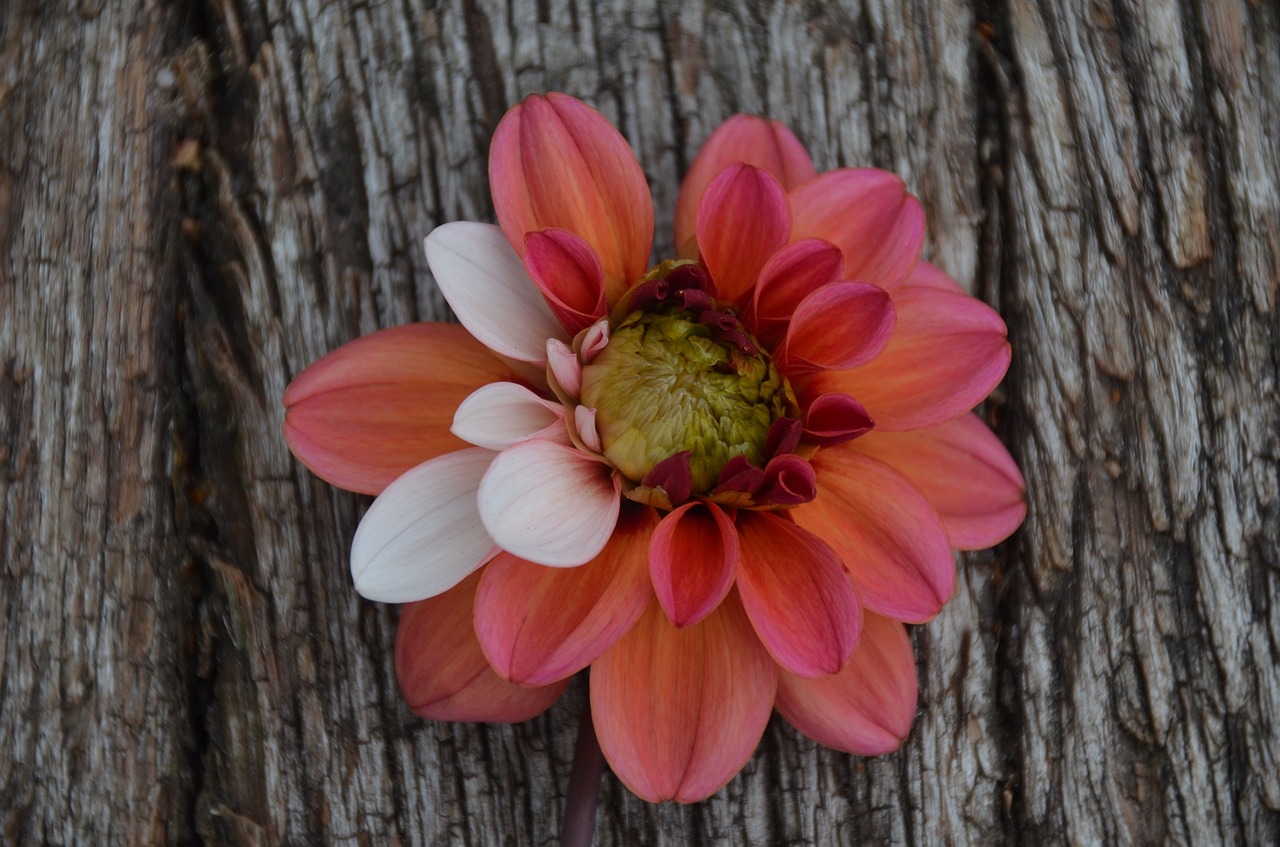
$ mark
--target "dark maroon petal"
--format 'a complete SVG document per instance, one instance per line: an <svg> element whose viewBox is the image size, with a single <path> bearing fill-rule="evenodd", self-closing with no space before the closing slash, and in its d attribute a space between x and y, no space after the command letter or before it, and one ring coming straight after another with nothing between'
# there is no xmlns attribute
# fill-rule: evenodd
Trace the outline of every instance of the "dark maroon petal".
<svg viewBox="0 0 1280 847"><path fill-rule="evenodd" d="M810 463L796 454L784 454L771 459L764 471L764 481L759 492L754 498L759 504L784 506L795 505L811 502L816 497L816 476Z"/></svg>
<svg viewBox="0 0 1280 847"><path fill-rule="evenodd" d="M666 494L672 505L678 505L689 498L691 491L691 451L682 451L658 463L646 475L642 481L642 485L653 488L661 488Z"/></svg>
<svg viewBox="0 0 1280 847"><path fill-rule="evenodd" d="M855 398L846 394L831 392L820 396L813 400L806 412L804 427L806 440L824 446L829 446L846 442L865 434L874 428L874 423L863 405Z"/></svg>
<svg viewBox="0 0 1280 847"><path fill-rule="evenodd" d="M786 417L782 417L774 421L766 437L765 455L771 458L778 455L794 452L799 443L804 428L798 419Z"/></svg>

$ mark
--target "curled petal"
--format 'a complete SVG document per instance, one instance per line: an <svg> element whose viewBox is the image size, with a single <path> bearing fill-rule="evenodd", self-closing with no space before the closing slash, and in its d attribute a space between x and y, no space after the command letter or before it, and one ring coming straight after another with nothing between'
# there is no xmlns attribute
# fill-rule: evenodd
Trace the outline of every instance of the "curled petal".
<svg viewBox="0 0 1280 847"><path fill-rule="evenodd" d="M823 446L833 446L859 437L870 431L874 425L864 406L855 398L839 393L828 393L815 398L805 411L804 432L807 441Z"/></svg>
<svg viewBox="0 0 1280 847"><path fill-rule="evenodd" d="M472 611L481 574L476 573L449 591L436 597L406 605L401 614L395 649L396 674L405 700L416 713L428 719L448 721L521 722L536 716L551 706L564 690L568 681L541 687L524 687L502 680L489 666L477 640L472 624Z"/></svg>
<svg viewBox="0 0 1280 847"><path fill-rule="evenodd" d="M921 623L933 617L951 597L955 581L955 563L948 539L933 508L918 489L894 469L855 450L857 442L821 450L810 460L817 474L818 496L811 502L790 512L797 524L818 535L839 554L866 609L904 622Z"/></svg>
<svg viewBox="0 0 1280 847"><path fill-rule="evenodd" d="M525 266L549 306L567 333L571 336L586 328L604 315L606 310L603 269L592 247L574 234L565 230L549 229L528 234L524 256Z"/></svg>
<svg viewBox="0 0 1280 847"><path fill-rule="evenodd" d="M891 291L901 285L917 262L924 240L924 215L919 201L907 192L903 181L894 174L874 169L841 169L822 174L791 193L794 238L820 237L839 247L845 259L843 278L869 282Z"/></svg>
<svg viewBox="0 0 1280 847"><path fill-rule="evenodd" d="M740 512L737 519L742 549L737 583L744 608L764 645L782 667L799 676L812 677L835 673L845 664L857 644L861 627L861 613L857 596L838 555L820 537L771 512Z"/></svg>
<svg viewBox="0 0 1280 847"><path fill-rule="evenodd" d="M359 524L352 543L351 570L356 589L363 597L380 602L403 603L434 596L450 589L495 554L494 543L481 522L476 505L476 491L495 454L487 449L469 448L432 459L408 471L388 486L370 507Z"/></svg>
<svg viewBox="0 0 1280 847"><path fill-rule="evenodd" d="M761 270L775 252L785 244L790 232L790 217L785 193L777 181L766 172L748 165L731 165L711 183L704 194L697 218L697 238L701 254L721 299L733 301L746 294L755 284Z"/></svg>
<svg viewBox="0 0 1280 847"><path fill-rule="evenodd" d="M649 546L649 568L654 590L664 611L675 626L684 627L697 623L713 611L730 591L736 575L739 553L738 535L732 520L714 503L690 502L667 514L653 533Z"/></svg>
<svg viewBox="0 0 1280 847"><path fill-rule="evenodd" d="M613 303L646 270L653 233L653 211L649 188L636 157L624 138L603 116L582 102L562 94L532 95L506 113L496 130L490 152L489 174L497 217L512 246L523 255L527 233L553 228L570 231L591 246L603 267L607 298Z"/></svg>
<svg viewBox="0 0 1280 847"><path fill-rule="evenodd" d="M464 221L445 224L433 230L424 241L427 259L440 290L461 323L478 340L494 352L519 362L545 363L545 347L548 337L567 337L499 229L491 225Z"/></svg>
<svg viewBox="0 0 1280 847"><path fill-rule="evenodd" d="M931 426L957 417L981 402L1002 379L1012 357L1004 322L992 308L972 297L935 288L911 285L896 291L893 298L898 322L885 350L866 366L843 372L826 371L815 375L802 393L811 396L831 391L851 394L865 404L880 431L899 431Z"/></svg>
<svg viewBox="0 0 1280 847"><path fill-rule="evenodd" d="M816 170L806 150L789 128L777 121L772 121L756 116L739 114L730 118L720 125L704 143L683 180L677 202L675 220L675 244L682 254L692 258L697 252L688 253L684 247L694 239L696 218L706 188L727 167L741 162L761 169L770 174L788 192L814 177Z"/></svg>
<svg viewBox="0 0 1280 847"><path fill-rule="evenodd" d="M661 488L671 504L682 504L690 495L692 487L691 464L691 451L681 451L658 463L647 473L642 481L643 485L652 488Z"/></svg>
<svg viewBox="0 0 1280 847"><path fill-rule="evenodd" d="M311 365L296 378L284 395L286 440L294 454L318 476L339 487L365 494L378 494L394 479L424 461L464 448L467 444L449 433L454 408L481 385L513 378L513 373L459 325L435 323L418 323L379 331L347 343Z"/></svg>
<svg viewBox="0 0 1280 847"><path fill-rule="evenodd" d="M654 602L635 626L591 667L590 701L601 749L614 773L637 795L650 802L674 799L682 803L703 800L727 783L751 757L767 724L776 690L777 668L760 645L732 594L700 623L681 629L674 626Z"/></svg>
<svg viewBox="0 0 1280 847"><path fill-rule="evenodd" d="M787 371L826 369L849 369L865 364L879 355L889 341L894 326L895 312L889 297L882 289L866 283L840 282L825 286L809 295L798 305L789 325L779 357Z"/></svg>
<svg viewBox="0 0 1280 847"><path fill-rule="evenodd" d="M648 539L659 521L655 510L629 505L621 514L613 537L597 557L578 568L553 568L534 564L502 552L484 570L475 605L475 629L490 663L500 676L523 685L542 685L568 677L590 664L632 627L652 599L646 553Z"/></svg>
<svg viewBox="0 0 1280 847"><path fill-rule="evenodd" d="M785 325L805 297L825 286L839 281L843 268L843 256L837 247L820 239L803 239L782 249L771 258L762 270L747 311L747 324L760 335L768 336L774 328Z"/></svg>
<svg viewBox="0 0 1280 847"><path fill-rule="evenodd" d="M834 676L808 680L783 671L780 675L776 706L780 713L801 732L826 746L860 755L871 756L881 755L897 749L905 739L913 721L917 700L917 680L915 663L909 640L902 624L867 612L861 638L850 662Z"/></svg>
<svg viewBox="0 0 1280 847"><path fill-rule="evenodd" d="M543 399L523 386L508 382L498 382L484 386L473 393L460 404L454 416L453 434L474 445L497 451L526 440L539 437L568 444L568 435L564 425L562 407Z"/></svg>
<svg viewBox="0 0 1280 847"><path fill-rule="evenodd" d="M480 483L478 494L480 518L500 548L537 564L561 567L582 565L599 554L612 534L618 518L620 502L620 485L608 466L570 447L541 440L523 442L499 454Z"/></svg>
<svg viewBox="0 0 1280 847"><path fill-rule="evenodd" d="M596 408L579 405L574 408L574 422L576 431L584 446L588 449L598 452L602 451L603 447L596 422Z"/></svg>
<svg viewBox="0 0 1280 847"><path fill-rule="evenodd" d="M565 399L577 399L581 391L581 380L582 364L578 357L568 345L558 339L550 339L547 343L547 357L549 370L554 380L553 390L558 389Z"/></svg>
<svg viewBox="0 0 1280 847"><path fill-rule="evenodd" d="M1003 541L1020 525L1026 513L1025 483L1017 465L994 433L975 414L966 414L941 425L902 433L876 433L856 445L855 449L882 461L900 472L916 485L937 511L952 545L965 550L985 549Z"/></svg>
<svg viewBox="0 0 1280 847"><path fill-rule="evenodd" d="M779 506L793 506L812 501L816 493L816 483L814 471L808 461L796 454L782 454L771 459L764 469L764 478L755 499L758 503Z"/></svg>

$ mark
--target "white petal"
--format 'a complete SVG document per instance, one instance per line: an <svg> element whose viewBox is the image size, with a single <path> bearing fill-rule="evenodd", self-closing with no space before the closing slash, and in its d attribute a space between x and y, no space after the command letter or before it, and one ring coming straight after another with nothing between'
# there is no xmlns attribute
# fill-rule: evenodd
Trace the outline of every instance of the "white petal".
<svg viewBox="0 0 1280 847"><path fill-rule="evenodd" d="M465 399L456 410L451 432L458 437L475 445L495 450L501 450L532 437L542 437L568 444L568 434L563 422L564 412L560 405L548 402L523 386L507 382L498 382L482 386Z"/></svg>
<svg viewBox="0 0 1280 847"><path fill-rule="evenodd" d="M427 260L441 292L464 327L478 340L496 353L519 361L545 363L545 347L548 337L565 338L565 332L553 315L535 284L529 279L519 258L498 226L469 222L453 222L437 227L426 238L424 244Z"/></svg>
<svg viewBox="0 0 1280 847"><path fill-rule="evenodd" d="M572 448L546 441L528 441L506 450L494 460L479 487L479 511L483 523L501 548L521 558L543 565L567 567L584 564L599 554L611 536L619 515L620 487L609 467Z"/></svg>
<svg viewBox="0 0 1280 847"><path fill-rule="evenodd" d="M549 339L546 350L549 369L554 376L556 382L567 398L577 399L580 395L581 383L582 365L577 356L568 345L557 339Z"/></svg>
<svg viewBox="0 0 1280 847"><path fill-rule="evenodd" d="M351 570L356 589L363 597L380 602L404 603L435 596L453 587L496 553L496 547L478 515L476 493L481 480L496 454L488 449L468 448L424 462L397 478L379 495L362 519L354 537L351 554Z"/></svg>
<svg viewBox="0 0 1280 847"><path fill-rule="evenodd" d="M583 364L590 364L596 355L608 345L610 335L608 319L604 318L581 332L576 340L579 356Z"/></svg>
<svg viewBox="0 0 1280 847"><path fill-rule="evenodd" d="M602 451L602 442L596 424L596 408L579 405L574 410L575 424L579 437L586 446L595 451Z"/></svg>

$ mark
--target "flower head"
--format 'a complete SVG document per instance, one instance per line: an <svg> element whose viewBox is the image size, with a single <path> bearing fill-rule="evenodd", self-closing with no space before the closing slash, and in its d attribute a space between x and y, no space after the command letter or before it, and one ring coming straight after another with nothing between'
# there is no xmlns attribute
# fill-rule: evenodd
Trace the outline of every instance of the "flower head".
<svg viewBox="0 0 1280 847"><path fill-rule="evenodd" d="M309 367L286 392L286 435L295 454L318 475L343 488L379 495L359 525L350 557L356 588L369 599L404 603L395 660L403 692L416 712L437 719L517 721L548 708L575 672L591 666L590 699L601 747L617 776L644 799L699 800L725 785L750 757L773 709L823 744L868 756L896 749L909 731L917 697L914 661L904 625L932 619L953 594L953 550L986 548L1010 535L1025 515L1022 476L1002 445L971 411L1002 378L1011 357L1002 320L939 270L918 260L925 226L920 205L896 176L869 168L817 173L799 140L783 125L746 115L730 119L709 138L682 185L674 222L681 255L649 267L654 214L645 177L625 140L601 115L572 97L532 96L506 114L492 142L490 174L499 225L446 223L425 239L430 269L462 325L414 324L359 338Z"/></svg>

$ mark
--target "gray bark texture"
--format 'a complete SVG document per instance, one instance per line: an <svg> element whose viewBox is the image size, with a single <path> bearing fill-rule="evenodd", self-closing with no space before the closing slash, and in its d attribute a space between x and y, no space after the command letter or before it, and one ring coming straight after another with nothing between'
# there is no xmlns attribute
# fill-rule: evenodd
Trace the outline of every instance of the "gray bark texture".
<svg viewBox="0 0 1280 847"><path fill-rule="evenodd" d="M579 679L545 716L515 727L419 721L399 699L391 661L397 609L359 600L346 570L349 541L368 500L330 488L292 459L281 436L283 389L308 364L343 342L383 326L448 316L421 252L421 237L446 220L493 220L485 173L489 138L506 108L530 92L564 90L596 105L632 142L651 182L659 220L655 255L669 255L675 190L700 142L734 111L760 112L792 125L822 169L865 163L901 173L930 215L926 255L1005 314L1014 365L986 412L1026 473L1031 511L1022 530L997 550L961 557L957 597L937 620L914 631L922 693L914 733L899 753L867 761L820 748L775 718L747 769L711 800L690 806L644 804L606 774L595 842L600 845L1275 844L1280 838L1280 74L1280 10L1272 0L682 0L82 0L0 0L0 842L7 844L550 845L557 841L584 684Z"/></svg>

